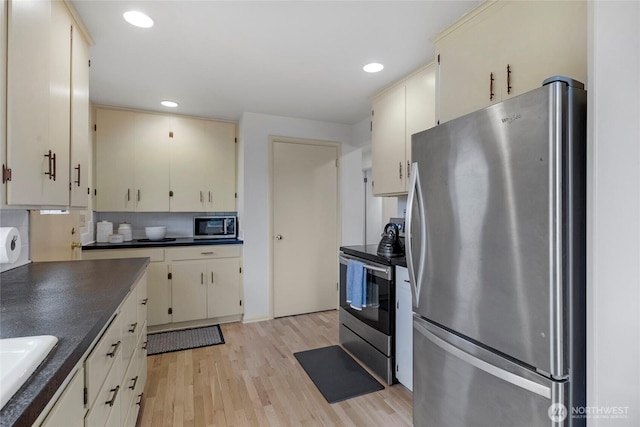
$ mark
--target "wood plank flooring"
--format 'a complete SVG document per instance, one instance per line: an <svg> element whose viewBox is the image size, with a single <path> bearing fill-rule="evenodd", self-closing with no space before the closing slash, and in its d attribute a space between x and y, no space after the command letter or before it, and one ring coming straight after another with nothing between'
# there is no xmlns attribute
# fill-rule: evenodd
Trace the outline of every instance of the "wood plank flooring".
<svg viewBox="0 0 640 427"><path fill-rule="evenodd" d="M412 426L412 397L410 392L401 385L387 386L384 390L329 405L294 357L292 353L338 343L338 311L329 311L246 324L234 323L221 325L226 344L152 356L148 357L148 375L145 390L144 410L140 425L145 426L353 426Z"/></svg>

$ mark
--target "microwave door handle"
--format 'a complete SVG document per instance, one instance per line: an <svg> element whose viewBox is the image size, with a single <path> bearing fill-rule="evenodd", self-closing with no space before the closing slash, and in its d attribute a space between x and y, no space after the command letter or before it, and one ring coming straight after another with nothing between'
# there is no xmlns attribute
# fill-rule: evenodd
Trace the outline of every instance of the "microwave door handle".
<svg viewBox="0 0 640 427"><path fill-rule="evenodd" d="M223 235L226 235L227 233L228 220L226 217L223 221Z"/></svg>

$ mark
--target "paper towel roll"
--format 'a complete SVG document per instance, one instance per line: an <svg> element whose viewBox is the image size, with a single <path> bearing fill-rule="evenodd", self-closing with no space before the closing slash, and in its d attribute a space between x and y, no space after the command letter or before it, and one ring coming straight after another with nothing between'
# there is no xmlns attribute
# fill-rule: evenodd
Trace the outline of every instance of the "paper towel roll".
<svg viewBox="0 0 640 427"><path fill-rule="evenodd" d="M20 254L21 246L21 241L19 231L13 227L0 227L0 263L12 263L16 262Z"/></svg>

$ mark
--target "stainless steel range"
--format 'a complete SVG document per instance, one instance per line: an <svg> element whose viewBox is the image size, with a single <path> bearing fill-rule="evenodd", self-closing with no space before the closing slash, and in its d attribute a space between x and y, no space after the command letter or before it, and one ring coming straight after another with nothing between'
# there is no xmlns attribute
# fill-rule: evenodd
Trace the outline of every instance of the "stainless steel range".
<svg viewBox="0 0 640 427"><path fill-rule="evenodd" d="M394 277L395 269L392 258L385 258L377 255L378 245L342 247L340 257L340 306L339 310L340 326L339 334L341 344L375 373L389 384L394 382L394 341L393 332L395 328L395 294ZM347 266L350 260L355 260L363 263L365 270L366 291L367 299L361 309L354 308L347 300Z"/></svg>

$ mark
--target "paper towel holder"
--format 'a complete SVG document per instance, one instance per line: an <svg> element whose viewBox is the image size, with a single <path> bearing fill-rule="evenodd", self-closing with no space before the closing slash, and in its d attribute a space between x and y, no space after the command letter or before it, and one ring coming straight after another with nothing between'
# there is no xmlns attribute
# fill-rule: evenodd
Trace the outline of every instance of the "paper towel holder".
<svg viewBox="0 0 640 427"><path fill-rule="evenodd" d="M17 236L13 236L11 243L11 249L13 252L16 248L16 242L18 238Z"/></svg>

